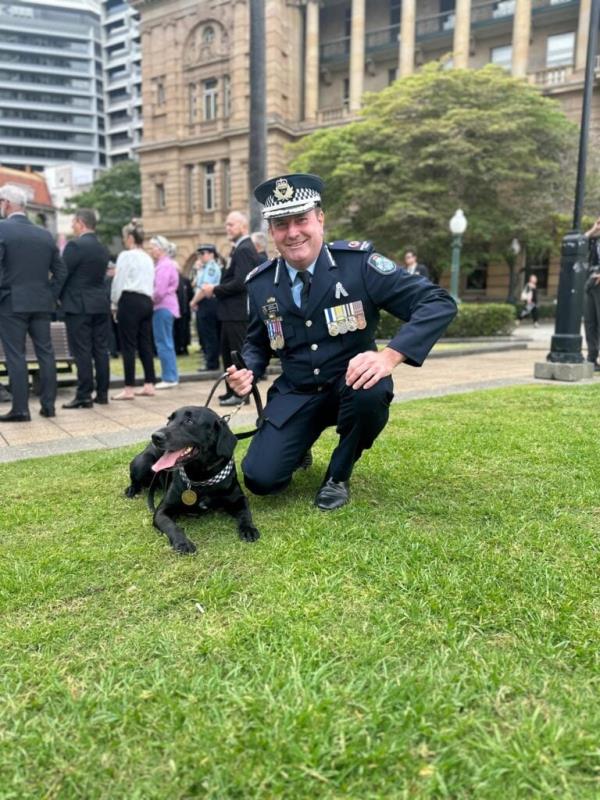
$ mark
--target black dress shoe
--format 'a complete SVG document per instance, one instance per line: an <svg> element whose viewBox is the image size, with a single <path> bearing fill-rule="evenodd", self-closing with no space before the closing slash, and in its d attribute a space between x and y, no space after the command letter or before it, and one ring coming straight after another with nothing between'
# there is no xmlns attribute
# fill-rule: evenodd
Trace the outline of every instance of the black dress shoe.
<svg viewBox="0 0 600 800"><path fill-rule="evenodd" d="M335 481L330 477L321 487L318 492L315 499L315 505L322 510L333 510L339 508L348 503L350 494L348 481Z"/></svg>
<svg viewBox="0 0 600 800"><path fill-rule="evenodd" d="M220 400L220 406L236 406L244 404L250 404L249 395L243 398L236 395L231 395L224 399Z"/></svg>
<svg viewBox="0 0 600 800"><path fill-rule="evenodd" d="M0 422L26 422L31 421L31 417L29 413L23 412L24 413L10 411L9 413L0 416Z"/></svg>
<svg viewBox="0 0 600 800"><path fill-rule="evenodd" d="M42 417L50 418L56 416L56 413L54 407L49 408L43 407L41 407L39 412Z"/></svg>
<svg viewBox="0 0 600 800"><path fill-rule="evenodd" d="M218 396L218 400L221 401L223 401L228 399L231 397L236 396L231 393L232 392L228 392L224 394Z"/></svg>
<svg viewBox="0 0 600 800"><path fill-rule="evenodd" d="M91 399L89 400L81 400L74 398L73 400L67 403L62 404L62 409L75 409L84 408L89 409L93 407L93 403Z"/></svg>
<svg viewBox="0 0 600 800"><path fill-rule="evenodd" d="M96 395L93 399L93 403L95 404L99 404L103 405L108 404L109 400L107 395Z"/></svg>

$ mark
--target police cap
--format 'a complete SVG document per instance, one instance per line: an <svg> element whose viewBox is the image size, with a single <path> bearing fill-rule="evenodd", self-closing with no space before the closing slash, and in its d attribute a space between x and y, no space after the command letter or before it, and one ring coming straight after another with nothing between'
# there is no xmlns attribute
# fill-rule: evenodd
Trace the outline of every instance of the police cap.
<svg viewBox="0 0 600 800"><path fill-rule="evenodd" d="M216 248L214 244L203 243L197 246L196 251L197 253L206 252L210 252L216 255Z"/></svg>
<svg viewBox="0 0 600 800"><path fill-rule="evenodd" d="M276 177L262 183L254 189L254 195L257 200L264 205L263 216L267 220L275 218L291 216L304 213L321 205L321 195L324 185L323 181L319 176L305 173L297 173Z"/></svg>

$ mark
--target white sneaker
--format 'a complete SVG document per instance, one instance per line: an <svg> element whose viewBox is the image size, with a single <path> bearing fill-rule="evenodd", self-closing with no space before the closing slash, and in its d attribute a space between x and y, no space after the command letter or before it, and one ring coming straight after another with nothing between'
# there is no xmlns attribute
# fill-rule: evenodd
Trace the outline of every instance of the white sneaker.
<svg viewBox="0 0 600 800"><path fill-rule="evenodd" d="M173 388L177 386L178 386L178 382L177 382L160 381L159 383L155 384L155 389L157 390L161 390Z"/></svg>

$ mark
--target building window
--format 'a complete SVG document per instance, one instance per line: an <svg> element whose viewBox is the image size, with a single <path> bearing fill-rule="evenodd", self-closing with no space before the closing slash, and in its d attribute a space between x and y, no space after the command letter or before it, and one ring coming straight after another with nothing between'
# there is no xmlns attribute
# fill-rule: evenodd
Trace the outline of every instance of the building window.
<svg viewBox="0 0 600 800"><path fill-rule="evenodd" d="M186 165L185 170L185 190L186 210L189 215L194 211L194 165Z"/></svg>
<svg viewBox="0 0 600 800"><path fill-rule="evenodd" d="M546 54L546 65L548 68L557 66L572 65L574 58L575 33L572 32L548 36Z"/></svg>
<svg viewBox="0 0 600 800"><path fill-rule="evenodd" d="M496 64L508 70L511 70L512 60L512 45L506 45L504 46L498 46L491 49L490 54L490 59L491 63Z"/></svg>
<svg viewBox="0 0 600 800"><path fill-rule="evenodd" d="M155 107L160 108L164 106L166 101L166 95L164 77L159 77L152 80L154 98Z"/></svg>
<svg viewBox="0 0 600 800"><path fill-rule="evenodd" d="M350 78L343 78L343 90L342 103L345 108L349 107L350 93Z"/></svg>
<svg viewBox="0 0 600 800"><path fill-rule="evenodd" d="M203 206L205 212L211 212L215 210L215 163L208 163L203 166Z"/></svg>
<svg viewBox="0 0 600 800"><path fill-rule="evenodd" d="M390 6L389 10L390 26L400 25L401 11L401 0L390 0Z"/></svg>
<svg viewBox="0 0 600 800"><path fill-rule="evenodd" d="M525 274L527 279L531 275L536 275L538 279L538 290L543 293L547 292L548 285L549 265L550 259L548 253L536 254L532 255L527 251L526 265Z"/></svg>
<svg viewBox="0 0 600 800"><path fill-rule="evenodd" d="M204 112L204 120L208 121L216 119L217 113L218 83L216 79L210 79L203 82Z"/></svg>
<svg viewBox="0 0 600 800"><path fill-rule="evenodd" d="M159 211L166 208L166 200L165 187L163 183L156 183L155 186L155 193L156 207Z"/></svg>
<svg viewBox="0 0 600 800"><path fill-rule="evenodd" d="M206 45L210 44L214 41L215 37L215 32L213 26L206 26L203 30L202 37L203 43Z"/></svg>
<svg viewBox="0 0 600 800"><path fill-rule="evenodd" d="M188 86L188 99L189 119L189 123L192 124L196 122L197 116L197 85L191 82Z"/></svg>
<svg viewBox="0 0 600 800"><path fill-rule="evenodd" d="M513 0L497 0L494 5L492 16L495 18L497 18L514 15L516 2Z"/></svg>
<svg viewBox="0 0 600 800"><path fill-rule="evenodd" d="M226 160L222 163L223 203L223 208L227 210L231 208L231 177L230 162Z"/></svg>
<svg viewBox="0 0 600 800"><path fill-rule="evenodd" d="M455 0L440 0L440 30L445 31L454 29L455 23Z"/></svg>
<svg viewBox="0 0 600 800"><path fill-rule="evenodd" d="M389 68L388 71L388 85L391 85L397 78L397 68Z"/></svg>
<svg viewBox="0 0 600 800"><path fill-rule="evenodd" d="M223 78L223 115L226 119L230 116L231 110L231 85L230 78L227 74Z"/></svg>

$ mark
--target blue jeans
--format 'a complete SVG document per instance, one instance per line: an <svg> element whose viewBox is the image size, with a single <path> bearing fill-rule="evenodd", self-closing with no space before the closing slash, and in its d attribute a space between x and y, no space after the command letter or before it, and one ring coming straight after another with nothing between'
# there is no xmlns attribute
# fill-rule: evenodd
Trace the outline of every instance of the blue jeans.
<svg viewBox="0 0 600 800"><path fill-rule="evenodd" d="M174 344L173 333L174 316L168 309L158 309L154 311L152 323L156 350L161 364L161 377L162 381L173 382L178 382L178 374L176 356Z"/></svg>

